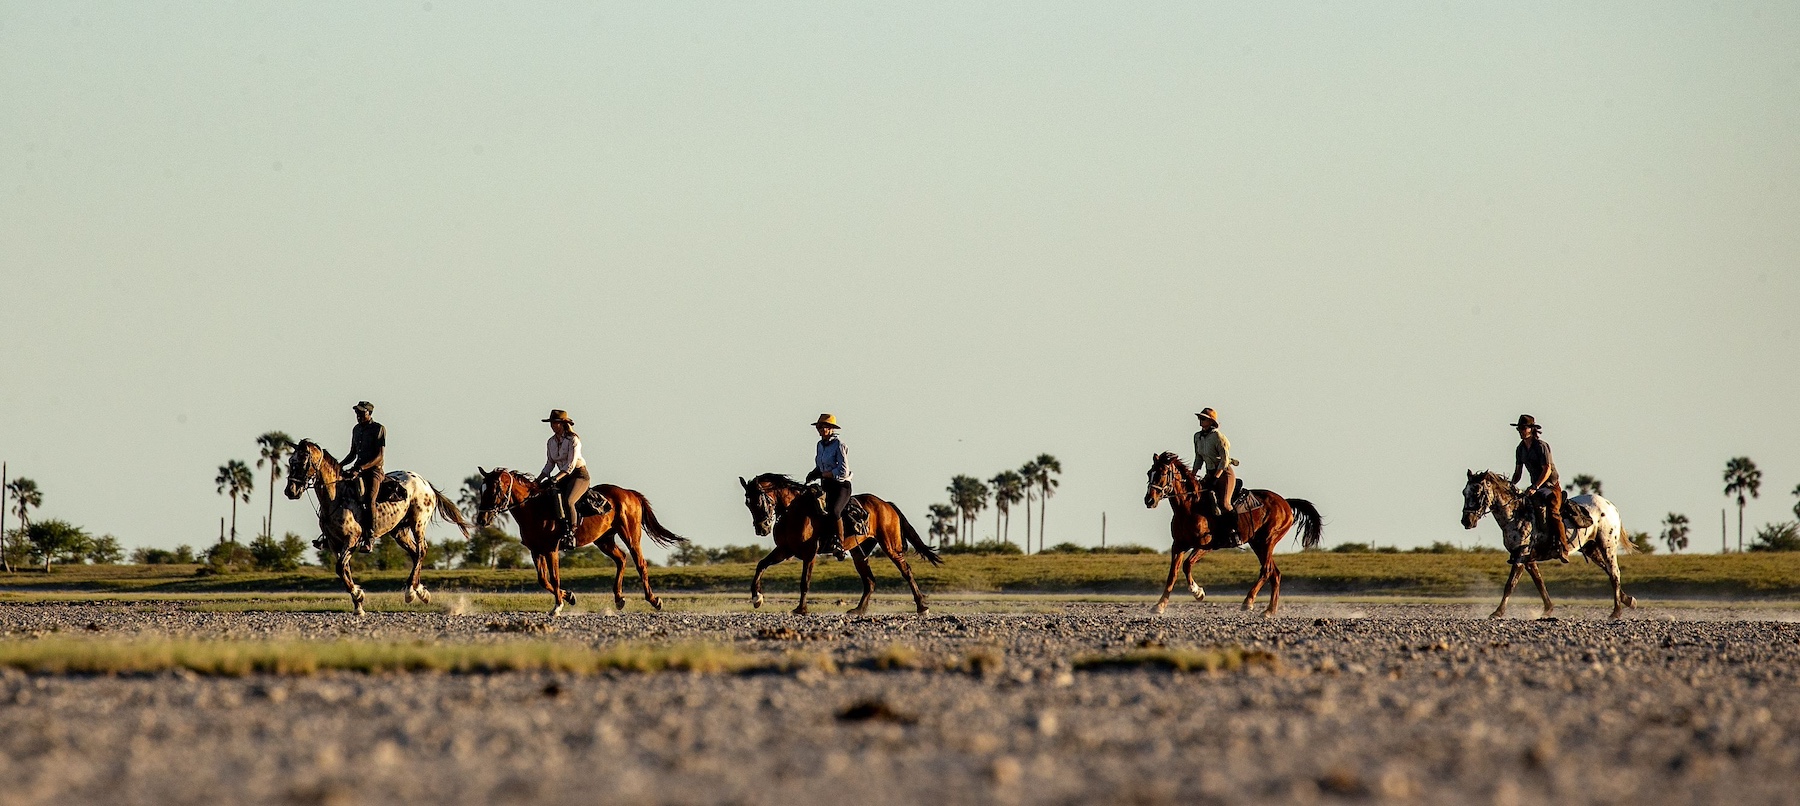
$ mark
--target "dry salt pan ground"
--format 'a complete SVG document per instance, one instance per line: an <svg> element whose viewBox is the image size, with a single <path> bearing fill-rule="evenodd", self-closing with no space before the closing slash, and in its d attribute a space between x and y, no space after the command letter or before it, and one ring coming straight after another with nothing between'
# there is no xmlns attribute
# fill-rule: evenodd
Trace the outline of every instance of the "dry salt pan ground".
<svg viewBox="0 0 1800 806"><path fill-rule="evenodd" d="M560 641L579 644L721 642L755 658L805 658L787 670L736 674L638 673L358 674L221 678L174 671L136 677L0 673L0 803L333 803L1207 803L1379 801L1434 803L1792 803L1800 799L1800 628L1791 609L1653 605L1616 624L1599 605L1565 607L1560 621L1483 621L1475 604L1352 604L1290 599L1281 618L1246 616L1227 604L1180 604L1158 619L1145 601L1007 605L942 600L944 616L796 617L765 612L585 614L561 619L552 633L531 630L541 615L387 613L354 621L340 613L196 612L172 603L0 604L3 641L192 639L353 639L442 642ZM1089 668L1092 658L1222 645L1249 649L1249 663L1228 671L1183 673L1152 666Z"/></svg>

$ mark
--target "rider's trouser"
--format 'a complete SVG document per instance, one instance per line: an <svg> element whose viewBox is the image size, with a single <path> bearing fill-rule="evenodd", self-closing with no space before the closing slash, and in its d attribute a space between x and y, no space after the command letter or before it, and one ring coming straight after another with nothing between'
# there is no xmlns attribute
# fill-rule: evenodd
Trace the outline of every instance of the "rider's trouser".
<svg viewBox="0 0 1800 806"><path fill-rule="evenodd" d="M364 514L365 544L372 544L379 536L375 534L376 512L376 505L384 477L383 468L379 465L358 472L356 477L363 492Z"/></svg>
<svg viewBox="0 0 1800 806"><path fill-rule="evenodd" d="M579 519L576 504L586 495L591 483L589 470L583 465L576 468L555 483L560 494L556 498L559 510L558 517L568 523L571 529L575 528Z"/></svg>
<svg viewBox="0 0 1800 806"><path fill-rule="evenodd" d="M846 532L844 521L844 514L853 496L852 485L849 481L838 481L829 477L821 478L821 486L825 495L824 501L826 510L831 514L834 525L834 537L836 541L836 546L841 549Z"/></svg>
<svg viewBox="0 0 1800 806"><path fill-rule="evenodd" d="M1208 485L1217 497L1222 514L1231 512L1236 483L1235 470L1232 466L1228 465L1223 470L1207 477Z"/></svg>
<svg viewBox="0 0 1800 806"><path fill-rule="evenodd" d="M1541 507L1544 514L1543 521L1557 540L1560 547L1565 554L1571 549L1562 515L1565 499L1565 493L1557 484L1547 483L1540 487L1534 498L1534 503Z"/></svg>

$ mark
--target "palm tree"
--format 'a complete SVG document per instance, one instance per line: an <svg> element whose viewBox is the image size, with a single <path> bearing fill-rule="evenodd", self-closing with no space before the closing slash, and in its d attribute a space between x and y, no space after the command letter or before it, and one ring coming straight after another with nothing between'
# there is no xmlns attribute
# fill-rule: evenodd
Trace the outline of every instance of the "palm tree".
<svg viewBox="0 0 1800 806"><path fill-rule="evenodd" d="M1685 515L1671 512L1664 518L1661 537L1666 543L1671 554L1679 552L1688 546L1689 520Z"/></svg>
<svg viewBox="0 0 1800 806"><path fill-rule="evenodd" d="M484 484L484 477L479 474L471 474L464 479L460 488L457 501L458 505L465 513L472 514L479 508L481 492Z"/></svg>
<svg viewBox="0 0 1800 806"><path fill-rule="evenodd" d="M1739 510L1738 529L1738 550L1743 552L1743 514L1746 503L1746 493L1750 499L1759 497L1761 473L1752 460L1746 456L1732 458L1728 460L1723 476L1725 484L1724 493L1727 497L1735 496L1736 504Z"/></svg>
<svg viewBox="0 0 1800 806"><path fill-rule="evenodd" d="M244 462L234 459L219 467L215 481L218 493L227 495L232 505L230 536L230 542L236 543L235 515L238 501L249 502L254 483L254 477L251 470Z"/></svg>
<svg viewBox="0 0 1800 806"><path fill-rule="evenodd" d="M986 484L974 477L966 475L956 475L952 480L946 491L950 494L950 502L961 514L959 529L963 543L972 543L975 520L979 513L986 508L989 491Z"/></svg>
<svg viewBox="0 0 1800 806"><path fill-rule="evenodd" d="M266 534L272 538L274 532L272 518L273 504L276 482L281 476L282 471L281 466L284 459L295 447L294 441L282 431L270 431L256 438L259 449L259 458L256 466L261 468L266 461L269 466L270 474L270 483L268 492L269 504L268 519L266 525Z"/></svg>
<svg viewBox="0 0 1800 806"><path fill-rule="evenodd" d="M1036 475L1030 479L1038 485L1039 516L1038 521L1038 542L1040 551L1045 547L1046 521L1044 508L1048 498L1053 496L1055 488L1059 486L1059 481L1055 478L1062 470L1059 460L1047 453L1039 455L1032 463Z"/></svg>
<svg viewBox="0 0 1800 806"><path fill-rule="evenodd" d="M1024 552L1031 555L1031 502L1037 501L1037 461L1034 459L1019 466L1019 479L1024 480ZM1040 533L1036 545L1044 545L1044 537Z"/></svg>
<svg viewBox="0 0 1800 806"><path fill-rule="evenodd" d="M1792 493L1797 499L1793 509L1797 519L1800 519L1800 485L1796 485Z"/></svg>
<svg viewBox="0 0 1800 806"><path fill-rule="evenodd" d="M992 485L997 521L997 534L1001 534L1006 542L1010 542L1010 510L1013 505L1020 502L1023 497L1024 479L1015 471L1007 470L1001 472L988 481ZM1001 522L1005 524L1002 529Z"/></svg>
<svg viewBox="0 0 1800 806"><path fill-rule="evenodd" d="M1592 476L1585 474L1580 474L1573 477L1570 483L1564 486L1568 492L1577 495L1589 495L1602 496L1602 481Z"/></svg>
<svg viewBox="0 0 1800 806"><path fill-rule="evenodd" d="M956 533L955 521L957 517L957 511L954 507L944 504L932 504L928 509L928 515L930 522L929 533L938 544L942 545Z"/></svg>
<svg viewBox="0 0 1800 806"><path fill-rule="evenodd" d="M42 493L35 481L26 477L17 477L5 484L5 496L12 499L12 512L16 514L20 521L18 532L21 536L25 535L30 525L29 513L30 509L41 506L43 498ZM9 545L5 542L0 542L0 554L4 554ZM9 572L12 570L9 558L3 567Z"/></svg>

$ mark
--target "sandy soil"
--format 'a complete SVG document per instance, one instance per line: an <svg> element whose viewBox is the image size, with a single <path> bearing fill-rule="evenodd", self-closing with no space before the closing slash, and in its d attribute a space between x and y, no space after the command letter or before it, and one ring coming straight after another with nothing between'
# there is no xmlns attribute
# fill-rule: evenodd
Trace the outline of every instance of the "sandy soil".
<svg viewBox="0 0 1800 806"><path fill-rule="evenodd" d="M1048 602L995 609L1048 611L850 618L762 612L575 614L547 637L492 629L541 620L540 615L373 614L359 621L333 613L200 613L161 603L0 605L0 632L11 642L52 633L107 637L176 635L235 639L365 637L400 640L723 641L758 654L812 653L832 657L840 670L740 675L356 675L219 679L177 674L130 678L0 674L0 803L276 802L281 803L1194 803L1378 801L1517 803L1793 803L1800 793L1800 627L1790 610L1648 606L1623 623L1600 622L1600 606L1569 608L1561 621L1479 620L1488 608L1470 604L1349 604L1293 600L1276 620L1243 615L1227 603L1178 603L1161 619L1132 604ZM1073 671L1075 657L1147 646L1233 645L1270 651L1277 663L1236 672L1180 673L1157 669ZM973 665L977 671L874 671L866 661L898 642L936 667Z"/></svg>

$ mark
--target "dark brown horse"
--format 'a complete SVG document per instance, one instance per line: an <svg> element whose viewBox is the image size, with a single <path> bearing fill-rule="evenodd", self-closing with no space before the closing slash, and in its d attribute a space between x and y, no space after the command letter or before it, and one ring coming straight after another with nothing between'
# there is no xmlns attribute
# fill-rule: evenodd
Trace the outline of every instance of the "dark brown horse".
<svg viewBox="0 0 1800 806"><path fill-rule="evenodd" d="M315 491L320 529L325 539L324 548L334 556L336 573L352 600L354 616L364 615L365 591L352 577L351 558L356 549L373 546L382 534L369 535L363 531L363 506L354 481L347 479L338 461L326 449L310 440L301 440L290 457L285 495L298 500L308 488ZM404 491L406 500L377 505L377 527L386 529L411 558L412 566L404 596L405 602L429 601L429 592L420 580L428 546L425 527L434 515L453 522L468 536L469 525L453 502L417 474L407 471L387 472L383 488Z"/></svg>
<svg viewBox="0 0 1800 806"><path fill-rule="evenodd" d="M1261 570L1243 603L1243 610L1250 610L1265 580L1272 582L1271 600L1265 615L1278 611L1281 576L1274 559L1274 549L1294 525L1299 525L1303 548L1318 547L1322 533L1322 518L1312 503L1301 499L1287 499L1269 490L1252 490L1264 505L1242 516L1230 513L1216 518L1203 514L1199 482L1192 470L1173 452L1153 456L1145 499L1146 508L1155 508L1162 499L1168 499L1174 512L1171 527L1172 544L1170 573L1164 590L1154 609L1159 614L1165 611L1179 571L1184 574L1189 587L1197 601L1204 601L1205 591L1192 580L1192 564L1207 551L1233 547L1247 541L1260 560ZM1225 518L1237 519L1237 540L1228 545L1218 534Z"/></svg>
<svg viewBox="0 0 1800 806"><path fill-rule="evenodd" d="M540 584L555 597L551 617L576 601L573 593L561 588L556 503L550 496L556 494L550 484L541 486L523 474L503 468L491 470L478 469L483 479L476 518L478 525L490 526L500 512L508 513L519 526L522 544L531 551ZM642 536L646 533L660 546L674 546L688 541L660 524L646 497L635 491L608 484L593 485L612 504L608 512L583 518L575 531L577 547L594 544L615 562L613 593L615 607L621 611L625 606L622 583L626 554L614 541L622 536L638 572L647 602L658 611L662 610L660 599L653 593L641 547Z"/></svg>
<svg viewBox="0 0 1800 806"><path fill-rule="evenodd" d="M760 608L763 601L761 583L765 570L793 556L803 561L799 603L793 612L800 615L808 614L807 600L814 563L820 548L816 535L833 531L820 487L800 483L782 474L766 473L747 481L739 477L757 535L774 537L775 548L757 564L752 583L752 606ZM864 584L861 600L848 614L866 614L874 589L874 577L867 559L879 548L901 573L912 593L918 614L925 615L930 611L903 554L909 544L933 565L943 564L937 552L923 541L904 515L894 505L869 493L854 496L869 513L869 534L845 536L844 543Z"/></svg>

